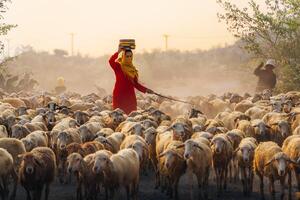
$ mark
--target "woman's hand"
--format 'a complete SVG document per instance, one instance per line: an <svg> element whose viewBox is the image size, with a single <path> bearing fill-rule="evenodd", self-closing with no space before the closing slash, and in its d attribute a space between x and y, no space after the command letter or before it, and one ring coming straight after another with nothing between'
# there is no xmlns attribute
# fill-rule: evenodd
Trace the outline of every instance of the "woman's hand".
<svg viewBox="0 0 300 200"><path fill-rule="evenodd" d="M147 94L154 94L156 92L152 91L154 90L148 89L146 91Z"/></svg>
<svg viewBox="0 0 300 200"><path fill-rule="evenodd" d="M120 45L118 48L118 53L121 53L123 50Z"/></svg>

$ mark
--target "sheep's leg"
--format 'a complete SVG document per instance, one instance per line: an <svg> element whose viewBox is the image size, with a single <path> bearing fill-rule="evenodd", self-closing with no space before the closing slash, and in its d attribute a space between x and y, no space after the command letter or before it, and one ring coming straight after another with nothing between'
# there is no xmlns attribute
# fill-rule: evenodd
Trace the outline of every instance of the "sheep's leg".
<svg viewBox="0 0 300 200"><path fill-rule="evenodd" d="M8 195L9 195L8 184L8 178L10 177L6 176L4 176L2 177L3 185L3 196L4 198L2 199L7 199Z"/></svg>
<svg viewBox="0 0 300 200"><path fill-rule="evenodd" d="M228 170L228 164L225 168L224 173L224 178L223 176L224 180L224 187L223 187L225 191L227 188L227 184Z"/></svg>
<svg viewBox="0 0 300 200"><path fill-rule="evenodd" d="M194 199L193 188L193 174L190 170L189 172L188 170L187 175L189 181L188 182L190 193L190 199L193 200Z"/></svg>
<svg viewBox="0 0 300 200"><path fill-rule="evenodd" d="M269 179L269 191L272 197L272 199L276 200L275 199L275 194L274 183L274 179L275 178L271 177Z"/></svg>
<svg viewBox="0 0 300 200"><path fill-rule="evenodd" d="M249 182L249 193L251 194L253 191L253 186L254 174L251 168L249 168L250 179Z"/></svg>
<svg viewBox="0 0 300 200"><path fill-rule="evenodd" d="M221 176L220 171L219 169L215 169L216 180L217 184L217 196L220 196L220 187L221 189L220 176Z"/></svg>
<svg viewBox="0 0 300 200"><path fill-rule="evenodd" d="M203 186L204 188L203 182L203 178L206 178L201 176L202 175L197 175L198 187L199 191L198 192L198 197L199 199L203 199L204 198L203 191Z"/></svg>
<svg viewBox="0 0 300 200"><path fill-rule="evenodd" d="M233 160L231 160L229 164L229 179L230 177L229 182L231 183L233 179L232 176L233 178L232 174L233 162Z"/></svg>
<svg viewBox="0 0 300 200"><path fill-rule="evenodd" d="M82 181L80 180L78 180L76 192L76 196L77 200L81 200L82 198Z"/></svg>
<svg viewBox="0 0 300 200"><path fill-rule="evenodd" d="M246 175L246 171L244 170L247 170L243 167L240 168L241 172L241 180L243 187L243 194L246 195L247 185L246 187L247 182Z"/></svg>
<svg viewBox="0 0 300 200"><path fill-rule="evenodd" d="M128 185L124 188L126 188L126 196L127 200L130 200L130 186Z"/></svg>
<svg viewBox="0 0 300 200"><path fill-rule="evenodd" d="M18 176L14 168L11 173L13 180L13 189L11 195L10 200L14 200L16 196L17 188L18 180Z"/></svg>
<svg viewBox="0 0 300 200"><path fill-rule="evenodd" d="M291 200L292 198L292 172L293 171L289 170L288 175L288 181L289 195L288 199Z"/></svg>
<svg viewBox="0 0 300 200"><path fill-rule="evenodd" d="M255 173L259 176L260 180L260 189L261 199L264 200L265 199L264 194L264 188L263 175L262 175L258 172Z"/></svg>
<svg viewBox="0 0 300 200"><path fill-rule="evenodd" d="M49 191L49 187L50 183L46 183L45 190L45 200L48 200L50 189Z"/></svg>
<svg viewBox="0 0 300 200"><path fill-rule="evenodd" d="M296 177L297 183L298 191L300 191L300 168L299 167L295 167L295 168L294 172Z"/></svg>
<svg viewBox="0 0 300 200"><path fill-rule="evenodd" d="M179 177L176 177L173 184L173 196L175 200L179 199L178 198L178 187Z"/></svg>
<svg viewBox="0 0 300 200"><path fill-rule="evenodd" d="M207 167L204 179L203 185L204 187L203 186L204 194L204 199L208 199L208 183L209 179L210 171L209 167Z"/></svg>
<svg viewBox="0 0 300 200"><path fill-rule="evenodd" d="M281 194L280 199L283 200L284 199L285 191L285 177L281 177L280 179L281 189Z"/></svg>

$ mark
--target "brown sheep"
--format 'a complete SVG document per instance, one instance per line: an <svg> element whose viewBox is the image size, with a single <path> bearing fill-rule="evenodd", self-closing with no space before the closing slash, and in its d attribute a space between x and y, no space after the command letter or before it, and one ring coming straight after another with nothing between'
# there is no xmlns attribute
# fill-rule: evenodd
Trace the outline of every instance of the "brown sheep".
<svg viewBox="0 0 300 200"><path fill-rule="evenodd" d="M89 115L88 113L81 111L76 111L73 116L74 118L78 123L78 124L82 125L89 121L90 116Z"/></svg>
<svg viewBox="0 0 300 200"><path fill-rule="evenodd" d="M103 125L101 123L95 122L89 122L85 124L80 126L79 128L79 132L82 142L86 142L91 141L96 137L96 133L99 131L103 128Z"/></svg>
<svg viewBox="0 0 300 200"><path fill-rule="evenodd" d="M78 153L71 153L67 158L67 164L68 162L67 170L69 174L74 174L77 178L77 184L76 195L77 199L82 199L82 186L84 189L84 199L96 199L96 198L98 191L99 183L101 182L102 178L102 174L97 174L92 171L95 162L94 158L95 154L90 154L84 157ZM110 157L111 153L110 152L106 152Z"/></svg>
<svg viewBox="0 0 300 200"><path fill-rule="evenodd" d="M270 141L271 139L271 127L264 122L264 121L260 119L256 119L251 122L251 123L254 128L255 134L255 136L254 136L258 142Z"/></svg>
<svg viewBox="0 0 300 200"><path fill-rule="evenodd" d="M276 143L280 146L282 145L284 140L293 133L291 133L291 128L290 123L286 120L280 120L275 122L271 123L273 124L268 124L271 126L270 139Z"/></svg>
<svg viewBox="0 0 300 200"><path fill-rule="evenodd" d="M131 195L133 199L137 199L139 179L139 175L140 171L139 166L140 166L138 154L132 149L121 149L118 153L113 155L109 157L107 153L103 153L103 151L99 151L95 153L95 162L92 171L97 174L104 174L104 184L105 188L110 190L113 199L115 195L115 190L121 187L125 187L127 194L127 200Z"/></svg>
<svg viewBox="0 0 300 200"><path fill-rule="evenodd" d="M0 125L0 138L4 138L8 137L8 133L6 127L4 125Z"/></svg>
<svg viewBox="0 0 300 200"><path fill-rule="evenodd" d="M6 150L2 148L0 148L0 169L1 167L0 174L0 182L1 180L0 195L1 199L7 199L9 194L9 189L8 189L10 177L11 178L14 180L13 192L12 193L11 199L13 199L15 198L16 190L18 179L14 166L14 162L13 158L10 153Z"/></svg>
<svg viewBox="0 0 300 200"><path fill-rule="evenodd" d="M213 166L215 171L217 182L218 196L220 195L223 190L227 188L227 179L228 167L232 158L233 152L233 148L231 143L228 138L225 134L218 134L213 137L213 138L211 142L211 147L213 155Z"/></svg>
<svg viewBox="0 0 300 200"><path fill-rule="evenodd" d="M25 137L30 134L30 131L25 126L17 124L13 125L11 128L12 132L11 137L19 139L21 139Z"/></svg>
<svg viewBox="0 0 300 200"><path fill-rule="evenodd" d="M143 169L145 173L148 162L149 156L149 148L147 144L144 139L141 136L137 135L130 135L126 137L125 138L120 146L120 150L121 149L131 148L135 150L139 157L140 164L140 168L141 170Z"/></svg>
<svg viewBox="0 0 300 200"><path fill-rule="evenodd" d="M24 138L21 139L21 140L23 143L27 152L30 152L33 148L38 147L47 147L48 145L48 137L46 133L47 132L41 131L35 131L31 133Z"/></svg>
<svg viewBox="0 0 300 200"><path fill-rule="evenodd" d="M199 198L202 198L207 199L208 197L208 192L207 194L209 176L212 163L212 152L209 146L198 139L190 139L186 141L185 142L182 146L184 145L184 157L186 161L187 165L187 172L186 172L189 178L190 191L191 199L193 199L193 174L195 174L197 178L198 182L199 190ZM180 145L176 147L180 149Z"/></svg>
<svg viewBox="0 0 300 200"><path fill-rule="evenodd" d="M105 127L110 128L114 130L118 127L121 122L125 121L125 117L124 114L116 109L117 110L110 111L112 112L106 113L109 115L104 116L104 119Z"/></svg>
<svg viewBox="0 0 300 200"><path fill-rule="evenodd" d="M283 152L292 160L296 160L298 164L292 164L292 171L293 169L296 177L298 189L299 192L300 190L300 172L299 174L300 169L299 165L300 151L300 135L292 135L294 136L289 136L284 142L282 148ZM288 172L289 180L291 177L291 171Z"/></svg>
<svg viewBox="0 0 300 200"><path fill-rule="evenodd" d="M263 142L259 144L255 151L254 162L253 167L254 165L254 170L260 179L260 189L261 197L264 198L264 185L263 178L266 177L269 179L269 185L270 183L269 191L273 198L275 198L275 194L274 181L280 180L281 188L281 199L284 199L285 179L287 174L289 170L289 164L292 163L292 164L297 162L291 160L282 150L276 143L269 141L271 142ZM291 180L289 180L289 191L291 191ZM291 195L289 192L289 198Z"/></svg>
<svg viewBox="0 0 300 200"><path fill-rule="evenodd" d="M42 191L45 185L45 199L48 199L50 185L53 181L55 177L56 167L56 161L54 152L50 148L46 147L38 147L29 152L22 155L22 160L20 168L19 173L20 182L26 191L27 195L27 199L31 199L31 192L33 192L33 198L37 200L41 200Z"/></svg>
<svg viewBox="0 0 300 200"><path fill-rule="evenodd" d="M238 147L235 151L238 162L238 164L241 174L241 179L243 186L243 191L244 195L248 195L252 192L254 175L253 168L253 166L254 152L257 146L257 142L255 138L251 137L246 138L242 139Z"/></svg>
<svg viewBox="0 0 300 200"><path fill-rule="evenodd" d="M171 198L178 199L178 185L180 177L184 174L186 167L186 163L183 157L184 151L185 150L178 148L179 149L175 148L184 144L180 141L171 141L173 142L169 143L165 150L159 155L160 161L159 165L160 173L165 175L166 176L167 184L167 193Z"/></svg>
<svg viewBox="0 0 300 200"><path fill-rule="evenodd" d="M27 152L26 151L24 144L19 140L14 138L0 138L0 148L6 149L12 156L14 161L14 165L17 172L20 162L20 160L18 156Z"/></svg>
<svg viewBox="0 0 300 200"><path fill-rule="evenodd" d="M106 138L102 136L97 137L95 140L96 141L97 141L104 145L105 149L106 149L112 152L113 153L117 153L120 149L120 147L122 143L125 138L125 134L118 132L116 132Z"/></svg>
<svg viewBox="0 0 300 200"><path fill-rule="evenodd" d="M241 131L245 134L246 137L255 137L255 130L250 121L246 120L237 120L236 123L235 128Z"/></svg>

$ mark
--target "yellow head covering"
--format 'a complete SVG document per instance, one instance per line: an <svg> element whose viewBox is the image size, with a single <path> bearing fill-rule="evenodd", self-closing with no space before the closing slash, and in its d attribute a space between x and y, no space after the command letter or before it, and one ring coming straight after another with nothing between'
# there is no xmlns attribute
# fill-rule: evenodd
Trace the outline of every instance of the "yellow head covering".
<svg viewBox="0 0 300 200"><path fill-rule="evenodd" d="M122 57L118 59L119 64L120 63L122 71L123 71L126 76L130 78L130 80L135 80L133 79L138 78L138 71L134 65L133 66L132 60L133 60L131 56L131 58L127 58L125 55L125 51L123 51L122 56Z"/></svg>

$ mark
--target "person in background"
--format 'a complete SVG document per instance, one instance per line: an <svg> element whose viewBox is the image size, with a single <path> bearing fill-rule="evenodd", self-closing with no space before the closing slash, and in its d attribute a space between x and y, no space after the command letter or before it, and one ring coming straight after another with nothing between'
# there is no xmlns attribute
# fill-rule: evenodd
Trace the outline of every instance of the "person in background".
<svg viewBox="0 0 300 200"><path fill-rule="evenodd" d="M58 95L66 91L65 81L63 77L58 77L57 79L57 83L55 89L55 93Z"/></svg>
<svg viewBox="0 0 300 200"><path fill-rule="evenodd" d="M115 85L113 91L113 109L119 108L123 110L127 115L133 111L137 110L137 102L135 93L134 89L136 89L143 93L147 93L151 94L155 93L152 90L147 88L141 84L140 84L138 80L139 76L138 71L132 62L133 60L133 52L129 49L121 49L119 46L118 52L114 53L109 60L109 63L115 74L116 80ZM121 52L122 54L119 59L118 56Z"/></svg>
<svg viewBox="0 0 300 200"><path fill-rule="evenodd" d="M258 81L256 89L256 92L261 92L265 90L266 89L268 89L272 91L275 87L276 83L276 75L273 70L275 69L276 65L276 63L274 59L270 59L268 60L267 60L266 64L262 63L255 69L254 74L258 77ZM264 67L266 69L261 69Z"/></svg>

